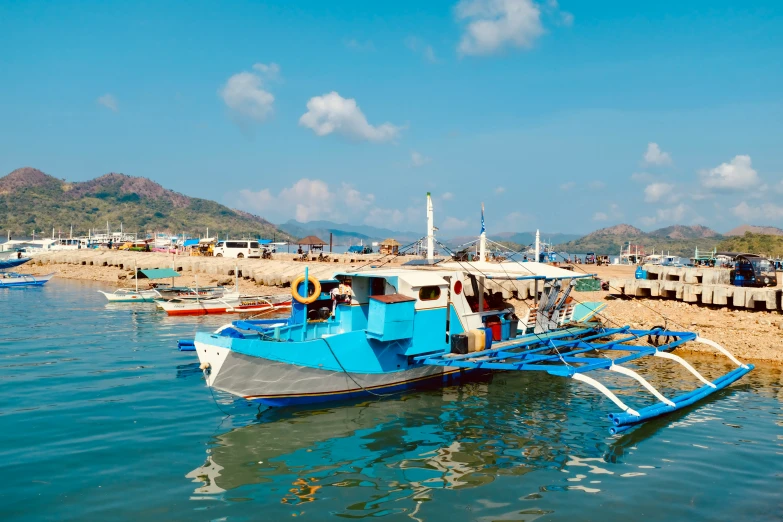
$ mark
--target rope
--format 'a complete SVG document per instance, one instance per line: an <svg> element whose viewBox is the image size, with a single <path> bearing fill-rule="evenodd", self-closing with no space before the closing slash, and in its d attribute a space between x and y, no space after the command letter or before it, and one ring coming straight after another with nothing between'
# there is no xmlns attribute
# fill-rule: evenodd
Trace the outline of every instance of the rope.
<svg viewBox="0 0 783 522"><path fill-rule="evenodd" d="M383 398L403 393L403 391L382 394L374 392L368 389L356 381L351 374L345 368L339 359L336 355L327 339L328 338L320 337L326 344L330 352L341 369L346 375L353 383L364 391L379 398Z"/></svg>

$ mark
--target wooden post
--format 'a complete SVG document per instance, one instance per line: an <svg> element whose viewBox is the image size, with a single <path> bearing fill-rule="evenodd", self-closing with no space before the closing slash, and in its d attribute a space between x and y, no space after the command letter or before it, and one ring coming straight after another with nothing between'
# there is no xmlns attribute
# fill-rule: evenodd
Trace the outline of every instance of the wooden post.
<svg viewBox="0 0 783 522"><path fill-rule="evenodd" d="M332 253L333 243L333 235L330 231L329 240L329 252Z"/></svg>

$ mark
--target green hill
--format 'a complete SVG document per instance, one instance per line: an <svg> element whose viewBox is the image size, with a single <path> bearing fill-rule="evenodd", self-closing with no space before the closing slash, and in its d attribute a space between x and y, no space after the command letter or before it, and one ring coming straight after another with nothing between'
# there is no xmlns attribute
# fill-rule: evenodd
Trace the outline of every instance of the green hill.
<svg viewBox="0 0 783 522"><path fill-rule="evenodd" d="M773 258L778 258L783 257L783 236L778 235L760 234L750 232L746 232L741 236L735 236L727 238L720 242L717 247L718 251L761 254Z"/></svg>
<svg viewBox="0 0 783 522"><path fill-rule="evenodd" d="M141 233L156 231L184 232L191 235L205 234L208 227L211 235L257 237L288 239L289 235L261 217L227 207L210 200L189 197L167 189L149 179L112 173L84 182L68 182L52 177L34 168L20 168L0 179L0 228L5 236L9 230L12 236L28 236L34 231L48 234L53 228L68 233L72 224L75 235L87 234L89 229L105 230L107 221L113 230L118 230L121 222L125 231Z"/></svg>
<svg viewBox="0 0 783 522"><path fill-rule="evenodd" d="M560 244L555 246L555 250L576 253L594 252L600 255L619 255L624 244L627 248L629 240L632 244L642 246L648 254L652 253L653 249L657 252L667 252L673 255L688 257L693 255L696 247L702 252L711 251L724 237L709 228L698 225L692 226L675 225L647 233L630 225L623 224L598 230L576 240Z"/></svg>

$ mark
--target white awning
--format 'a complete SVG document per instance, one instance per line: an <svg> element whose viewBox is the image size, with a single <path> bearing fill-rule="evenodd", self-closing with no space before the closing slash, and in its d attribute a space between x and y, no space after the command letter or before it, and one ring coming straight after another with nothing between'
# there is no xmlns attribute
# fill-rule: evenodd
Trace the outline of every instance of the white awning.
<svg viewBox="0 0 783 522"><path fill-rule="evenodd" d="M531 279L571 279L591 277L596 275L568 270L542 263L534 262L520 262L508 261L500 263L493 263L482 261L476 262L451 262L438 265L441 269L461 270L476 275L482 275L492 279L518 280Z"/></svg>

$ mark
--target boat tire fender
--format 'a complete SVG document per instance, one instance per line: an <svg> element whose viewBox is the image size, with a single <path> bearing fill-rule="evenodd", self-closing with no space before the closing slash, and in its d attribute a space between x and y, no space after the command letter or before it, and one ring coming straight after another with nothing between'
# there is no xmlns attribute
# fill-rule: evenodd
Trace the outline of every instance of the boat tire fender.
<svg viewBox="0 0 783 522"><path fill-rule="evenodd" d="M314 291L312 295L306 297L299 294L298 289L299 285L305 280L304 274L294 280L291 285L291 291L293 299L302 304L310 304L316 301L320 297L321 289L320 281L312 277L308 278L309 283L313 285Z"/></svg>

